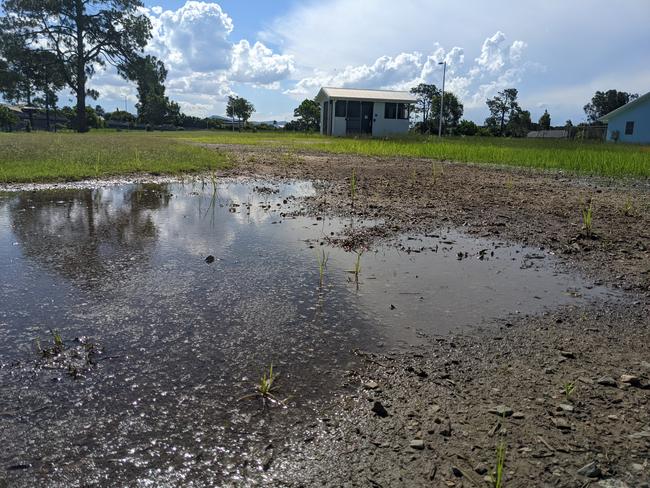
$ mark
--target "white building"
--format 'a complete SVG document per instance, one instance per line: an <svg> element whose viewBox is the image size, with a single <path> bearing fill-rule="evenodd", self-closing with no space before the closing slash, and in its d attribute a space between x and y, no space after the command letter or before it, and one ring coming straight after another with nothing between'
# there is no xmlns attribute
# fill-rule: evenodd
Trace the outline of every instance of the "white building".
<svg viewBox="0 0 650 488"><path fill-rule="evenodd" d="M416 95L403 91L375 90L322 87L315 99L321 106L321 134L337 136L364 134L377 137L394 134L404 134L408 132L410 123L410 113L412 106L417 100Z"/></svg>
<svg viewBox="0 0 650 488"><path fill-rule="evenodd" d="M598 120L607 124L607 140L633 143L650 144L650 91L642 96L612 111Z"/></svg>

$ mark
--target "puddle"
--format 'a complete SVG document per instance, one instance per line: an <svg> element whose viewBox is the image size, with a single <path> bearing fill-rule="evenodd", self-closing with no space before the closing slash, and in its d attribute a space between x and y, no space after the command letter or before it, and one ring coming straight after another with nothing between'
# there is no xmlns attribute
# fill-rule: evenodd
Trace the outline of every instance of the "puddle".
<svg viewBox="0 0 650 488"><path fill-rule="evenodd" d="M264 445L281 434L283 425L311 421L320 401L340 388L340 372L352 366L351 349L408 344L418 340L418 332L441 333L517 313L536 313L555 305L602 297L609 291L554 270L553 257L536 250L473 238L448 230L429 236L404 237L361 255L358 284L351 272L357 255L324 245L325 239L350 224L343 220L291 216L300 206L299 197L314 194L313 183L234 180L213 184L201 182L127 185L89 189L72 188L0 195L0 377L1 464L13 486L31 486L47 478L49 486L68 486L66 479L101 485L108 479L135 486L235 483L264 477ZM93 363L74 380L66 369L43 369L34 340L51 341L49 329L56 329L69 347L76 336L102 345ZM290 396L290 407L262 410L257 400L240 401L270 363L281 374L279 396ZM318 250L330 255L323 287L319 287Z"/></svg>

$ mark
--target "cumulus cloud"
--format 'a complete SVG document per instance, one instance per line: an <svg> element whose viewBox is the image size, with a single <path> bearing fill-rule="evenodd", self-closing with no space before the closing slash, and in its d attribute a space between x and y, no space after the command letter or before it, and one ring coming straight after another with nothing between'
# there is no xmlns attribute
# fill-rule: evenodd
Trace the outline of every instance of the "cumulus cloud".
<svg viewBox="0 0 650 488"><path fill-rule="evenodd" d="M264 86L268 86L288 77L294 72L294 64L293 57L289 55L274 54L272 51L259 41L252 45L246 40L242 40L233 46L232 51L232 62L229 74L229 78L234 81L243 82L248 82Z"/></svg>
<svg viewBox="0 0 650 488"><path fill-rule="evenodd" d="M384 89L398 89L407 90L420 83L428 83L441 84L442 70L441 62L447 62L447 89L454 92L468 106L476 106L484 104L486 98L499 90L518 83L526 71L536 66L532 63L523 61L527 44L519 39L508 45L506 36L501 30L483 41L479 55L469 67L465 66L465 50L457 46L447 50L437 44L429 55L417 51L399 54L395 56L381 56L371 64L351 65L340 71L318 71L297 81L294 86L284 92L296 98L314 96L320 86L362 87Z"/></svg>

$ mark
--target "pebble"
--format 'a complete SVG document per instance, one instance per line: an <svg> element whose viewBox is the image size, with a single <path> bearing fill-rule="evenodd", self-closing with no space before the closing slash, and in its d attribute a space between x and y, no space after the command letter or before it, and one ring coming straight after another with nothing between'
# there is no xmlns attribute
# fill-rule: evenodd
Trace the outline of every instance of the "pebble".
<svg viewBox="0 0 650 488"><path fill-rule="evenodd" d="M568 423L566 419L559 417L561 418L553 418L552 420L554 424L558 429L565 430L570 430L571 428L570 424Z"/></svg>
<svg viewBox="0 0 650 488"><path fill-rule="evenodd" d="M512 414L512 418L515 419L524 419L525 417L524 413L522 412L515 412Z"/></svg>
<svg viewBox="0 0 650 488"><path fill-rule="evenodd" d="M375 401L371 409L376 415L383 418L388 416L388 413L384 406L379 401Z"/></svg>
<svg viewBox="0 0 650 488"><path fill-rule="evenodd" d="M574 406L569 404L560 404L557 409L568 412L573 412L574 410Z"/></svg>
<svg viewBox="0 0 650 488"><path fill-rule="evenodd" d="M599 385L615 387L617 386L616 380L613 378L609 376L604 376L600 378L596 381Z"/></svg>
<svg viewBox="0 0 650 488"><path fill-rule="evenodd" d="M510 416L514 413L513 410L505 405L498 405L498 406L490 408L487 412L492 413L501 416L509 417Z"/></svg>
<svg viewBox="0 0 650 488"><path fill-rule="evenodd" d="M584 466L577 471L577 475L585 476L589 478L599 478L602 474L601 470L597 465L595 461Z"/></svg>
<svg viewBox="0 0 650 488"><path fill-rule="evenodd" d="M620 381L623 383L625 383L633 385L639 385L640 383L640 378L634 375L623 374L622 376L621 374Z"/></svg>
<svg viewBox="0 0 650 488"><path fill-rule="evenodd" d="M637 463L632 463L631 466L633 470L638 471L642 471L645 469L644 465Z"/></svg>
<svg viewBox="0 0 650 488"><path fill-rule="evenodd" d="M373 390L378 388L379 384L372 380L370 380L362 384L364 388Z"/></svg>
<svg viewBox="0 0 650 488"><path fill-rule="evenodd" d="M424 441L421 439L413 439L415 440L411 440L410 445L411 448L418 450L423 450L425 446Z"/></svg>
<svg viewBox="0 0 650 488"><path fill-rule="evenodd" d="M611 479L607 479L599 481L595 486L598 488L629 488L629 485L628 485L622 481L610 478Z"/></svg>

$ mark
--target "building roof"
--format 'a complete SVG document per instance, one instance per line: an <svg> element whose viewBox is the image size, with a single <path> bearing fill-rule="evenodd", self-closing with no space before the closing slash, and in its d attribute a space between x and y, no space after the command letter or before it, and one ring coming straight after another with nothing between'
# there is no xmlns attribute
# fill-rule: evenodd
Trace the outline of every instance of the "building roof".
<svg viewBox="0 0 650 488"><path fill-rule="evenodd" d="M348 88L322 87L316 97L317 102L329 98L333 98L353 100L376 101L400 102L405 103L415 103L417 100L417 96L407 91L380 90Z"/></svg>
<svg viewBox="0 0 650 488"><path fill-rule="evenodd" d="M636 99L618 108L599 118L598 121L602 122L607 123L613 118L625 112L630 109L642 104L650 101L650 91Z"/></svg>

